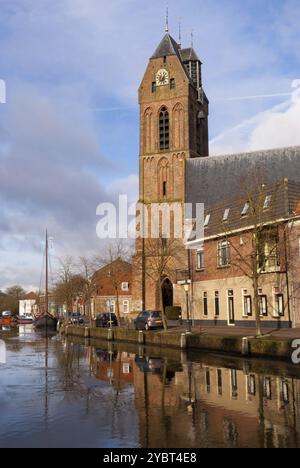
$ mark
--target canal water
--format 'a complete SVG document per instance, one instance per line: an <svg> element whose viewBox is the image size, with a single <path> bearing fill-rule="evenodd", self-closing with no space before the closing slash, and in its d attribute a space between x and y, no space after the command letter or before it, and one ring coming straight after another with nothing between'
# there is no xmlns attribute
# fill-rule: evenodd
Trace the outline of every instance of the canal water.
<svg viewBox="0 0 300 468"><path fill-rule="evenodd" d="M0 447L83 447L124 448L131 447L160 448L227 447L300 447L300 369L296 366L274 362L237 359L208 354L185 353L175 350L163 350L139 347L135 345L67 340L56 335L47 338L34 332L30 325L11 329L4 327L0 328L0 412Z"/></svg>

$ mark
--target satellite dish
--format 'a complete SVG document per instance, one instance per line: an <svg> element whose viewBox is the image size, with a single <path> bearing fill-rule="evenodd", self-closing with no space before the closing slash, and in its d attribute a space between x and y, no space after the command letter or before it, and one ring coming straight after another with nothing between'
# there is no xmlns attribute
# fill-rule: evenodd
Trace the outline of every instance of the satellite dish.
<svg viewBox="0 0 300 468"><path fill-rule="evenodd" d="M6 345L4 341L2 340L0 340L0 364L6 364Z"/></svg>
<svg viewBox="0 0 300 468"><path fill-rule="evenodd" d="M0 104L5 104L6 102L6 88L5 81L1 79L0 80Z"/></svg>

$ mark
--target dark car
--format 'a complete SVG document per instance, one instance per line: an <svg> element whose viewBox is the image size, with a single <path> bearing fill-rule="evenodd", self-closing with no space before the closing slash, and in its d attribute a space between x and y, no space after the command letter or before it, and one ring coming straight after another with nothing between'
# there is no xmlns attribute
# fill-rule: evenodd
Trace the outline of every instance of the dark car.
<svg viewBox="0 0 300 468"><path fill-rule="evenodd" d="M116 314L112 313L102 313L98 315L96 319L96 327L104 328L107 327L107 328L111 326L113 327L117 327L118 326L118 322Z"/></svg>
<svg viewBox="0 0 300 468"><path fill-rule="evenodd" d="M76 312L71 314L70 319L71 323L76 324L82 324L84 323L84 319L82 315L79 313Z"/></svg>
<svg viewBox="0 0 300 468"><path fill-rule="evenodd" d="M142 311L138 316L134 323L135 325L135 329L138 330L146 330L159 329L163 328L163 320L161 312L157 311Z"/></svg>
<svg viewBox="0 0 300 468"><path fill-rule="evenodd" d="M163 370L164 360L160 358L144 356L140 356L136 355L135 360L135 362L140 370L144 373L162 373Z"/></svg>

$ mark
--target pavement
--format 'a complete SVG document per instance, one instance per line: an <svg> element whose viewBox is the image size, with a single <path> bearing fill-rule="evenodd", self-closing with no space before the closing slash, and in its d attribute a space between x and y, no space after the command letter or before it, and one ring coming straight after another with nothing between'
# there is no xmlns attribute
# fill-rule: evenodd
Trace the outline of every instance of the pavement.
<svg viewBox="0 0 300 468"><path fill-rule="evenodd" d="M192 328L192 332L206 335L223 336L235 336L248 337L256 335L256 329L247 327L244 328L240 327L224 327L220 326L216 327L212 326L197 326ZM300 328L294 329L269 329L262 329L263 336L270 337L280 340L283 339L289 340L290 339L300 339ZM172 331L186 331L186 326L171 326Z"/></svg>

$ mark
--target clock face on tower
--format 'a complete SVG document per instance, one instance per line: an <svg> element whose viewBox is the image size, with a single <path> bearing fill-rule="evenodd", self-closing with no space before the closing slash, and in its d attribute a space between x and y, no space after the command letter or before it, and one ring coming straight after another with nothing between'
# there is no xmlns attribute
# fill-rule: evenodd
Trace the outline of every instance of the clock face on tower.
<svg viewBox="0 0 300 468"><path fill-rule="evenodd" d="M169 83L169 75L168 71L164 69L161 69L157 72L156 77L156 86L161 86L168 85Z"/></svg>

